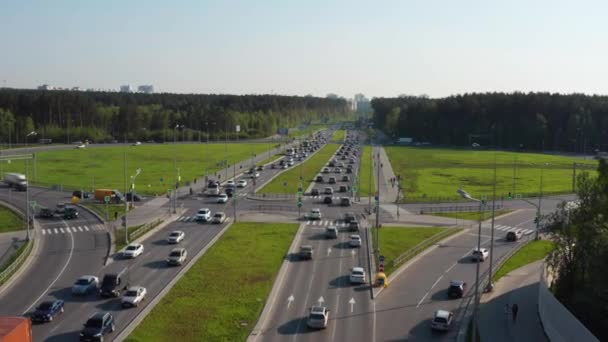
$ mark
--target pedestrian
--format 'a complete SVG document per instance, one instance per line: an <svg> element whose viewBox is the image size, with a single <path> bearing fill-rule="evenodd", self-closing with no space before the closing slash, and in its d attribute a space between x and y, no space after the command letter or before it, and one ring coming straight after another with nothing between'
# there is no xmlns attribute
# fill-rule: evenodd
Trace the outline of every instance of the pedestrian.
<svg viewBox="0 0 608 342"><path fill-rule="evenodd" d="M513 321L515 324L517 317L518 310L518 306L517 304L513 304L512 307L512 311Z"/></svg>

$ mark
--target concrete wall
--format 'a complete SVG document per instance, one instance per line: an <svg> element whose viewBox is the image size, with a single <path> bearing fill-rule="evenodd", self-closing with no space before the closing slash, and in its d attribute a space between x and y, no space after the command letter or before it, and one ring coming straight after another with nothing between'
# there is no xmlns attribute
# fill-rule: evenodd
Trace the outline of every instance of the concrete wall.
<svg viewBox="0 0 608 342"><path fill-rule="evenodd" d="M566 342L570 341L585 342L600 342L570 311L556 299L548 288L545 263L542 265L539 286L538 311L545 333L552 342Z"/></svg>

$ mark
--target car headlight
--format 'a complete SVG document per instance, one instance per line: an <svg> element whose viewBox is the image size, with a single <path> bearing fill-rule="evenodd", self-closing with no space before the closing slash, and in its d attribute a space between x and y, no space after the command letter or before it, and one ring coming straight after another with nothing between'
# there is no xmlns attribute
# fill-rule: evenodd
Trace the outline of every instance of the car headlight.
<svg viewBox="0 0 608 342"><path fill-rule="evenodd" d="M94 335L92 336L97 337L101 337L102 335L102 333L100 332L98 333L97 333Z"/></svg>
<svg viewBox="0 0 608 342"><path fill-rule="evenodd" d="M81 332L80 335L82 337L86 336L84 334L84 333Z"/></svg>

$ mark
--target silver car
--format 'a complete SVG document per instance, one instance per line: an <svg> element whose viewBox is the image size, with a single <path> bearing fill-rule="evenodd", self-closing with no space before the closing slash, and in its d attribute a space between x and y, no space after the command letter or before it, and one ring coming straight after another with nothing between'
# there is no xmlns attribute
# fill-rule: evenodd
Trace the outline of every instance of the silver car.
<svg viewBox="0 0 608 342"><path fill-rule="evenodd" d="M90 275L86 275L79 278L73 285L71 291L73 295L85 295L94 292L96 292L98 288L99 280L97 277Z"/></svg>
<svg viewBox="0 0 608 342"><path fill-rule="evenodd" d="M172 250L166 260L169 266L176 266L181 265L186 261L187 257L187 252L185 248L176 248Z"/></svg>

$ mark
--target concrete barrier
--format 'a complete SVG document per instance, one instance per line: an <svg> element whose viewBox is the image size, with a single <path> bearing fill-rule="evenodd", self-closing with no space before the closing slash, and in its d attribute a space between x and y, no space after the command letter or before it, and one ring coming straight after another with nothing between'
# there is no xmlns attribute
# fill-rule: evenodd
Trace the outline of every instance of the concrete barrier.
<svg viewBox="0 0 608 342"><path fill-rule="evenodd" d="M540 274L538 304L538 311L545 333L551 342L565 342L569 341L586 342L599 342L599 340L552 294L547 285L547 278L548 274L545 263L541 267Z"/></svg>

